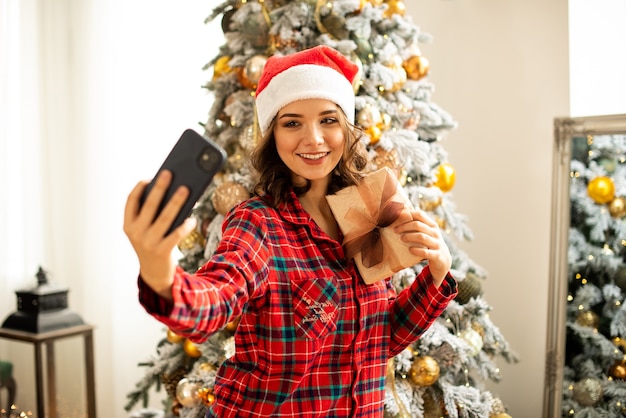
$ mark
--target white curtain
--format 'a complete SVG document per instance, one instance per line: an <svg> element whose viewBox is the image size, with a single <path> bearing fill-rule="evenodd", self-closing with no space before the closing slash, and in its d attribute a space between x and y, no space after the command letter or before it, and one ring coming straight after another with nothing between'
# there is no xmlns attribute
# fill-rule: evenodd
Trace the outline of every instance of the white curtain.
<svg viewBox="0 0 626 418"><path fill-rule="evenodd" d="M2 201L0 206L0 313L2 320L17 307L14 291L18 287L33 283L26 280L34 277L38 264L43 261L44 248L43 235L44 214L42 209L43 195L42 180L42 153L40 135L39 66L37 27L25 23L36 21L35 1L1 0L0 5L0 194Z"/></svg>
<svg viewBox="0 0 626 418"><path fill-rule="evenodd" d="M222 34L219 20L205 26L204 21L214 6L202 0L179 2L172 0L0 0L0 293L0 316L2 320L16 309L15 290L35 286L35 273L40 265L49 272L50 280L69 289L69 306L95 328L97 395L98 416L125 416L123 409L127 394L144 374L138 363L150 358L164 330L139 307L136 295L137 260L122 232L123 207L128 193L138 180L152 177L166 153L186 127L202 131L198 123L204 122L212 100L201 86L212 74L201 69L217 52ZM34 409L31 399L22 390L17 406ZM73 359L60 358L58 368L69 370L78 367ZM152 405L159 406L159 397L154 395ZM0 346L0 360L7 351Z"/></svg>

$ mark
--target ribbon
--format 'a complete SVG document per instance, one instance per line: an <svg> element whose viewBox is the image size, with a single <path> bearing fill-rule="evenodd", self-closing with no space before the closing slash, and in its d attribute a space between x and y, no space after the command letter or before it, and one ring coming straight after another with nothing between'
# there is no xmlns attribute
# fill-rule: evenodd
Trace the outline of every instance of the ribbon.
<svg viewBox="0 0 626 418"><path fill-rule="evenodd" d="M350 208L345 215L345 219L356 226L345 235L343 243L346 255L350 258L361 252L361 259L364 267L369 268L379 265L387 257L394 271L398 271L402 268L396 255L392 251L385 255L384 244L381 229L390 226L400 218L403 212L404 203L392 200L397 192L397 184L395 178L385 171L385 179L380 198L367 178L356 187L365 206L365 211L354 208Z"/></svg>

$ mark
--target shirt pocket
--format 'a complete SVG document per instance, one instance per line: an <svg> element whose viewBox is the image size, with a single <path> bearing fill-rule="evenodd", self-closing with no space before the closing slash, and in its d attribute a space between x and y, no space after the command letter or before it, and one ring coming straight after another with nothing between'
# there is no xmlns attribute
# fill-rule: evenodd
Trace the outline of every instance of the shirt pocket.
<svg viewBox="0 0 626 418"><path fill-rule="evenodd" d="M294 321L296 336L300 338L312 339L320 339L335 331L337 327L338 308L340 300L339 293L334 278L330 277L324 277L322 278L312 278L292 281L291 286L292 290Z"/></svg>

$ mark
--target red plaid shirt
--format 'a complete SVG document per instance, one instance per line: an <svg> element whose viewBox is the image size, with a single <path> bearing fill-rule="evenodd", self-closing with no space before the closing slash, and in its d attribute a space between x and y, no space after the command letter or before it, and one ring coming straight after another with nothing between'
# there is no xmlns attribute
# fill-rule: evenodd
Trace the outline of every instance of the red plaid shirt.
<svg viewBox="0 0 626 418"><path fill-rule="evenodd" d="M326 417L384 417L384 389L387 361L415 341L437 318L456 294L456 281L449 274L439 288L434 287L427 266L410 287L397 294L388 279L368 286L361 280L353 262L346 260L341 243L328 237L302 208L293 192L287 202L276 209L269 207L261 198L254 198L238 206L227 215L220 244L211 260L191 276L178 267L172 289L172 304L160 298L140 279L140 302L148 312L175 332L200 343L237 316L242 315L235 337L236 353L221 365L215 385L216 401L207 413L207 417L294 417L303 418Z"/></svg>

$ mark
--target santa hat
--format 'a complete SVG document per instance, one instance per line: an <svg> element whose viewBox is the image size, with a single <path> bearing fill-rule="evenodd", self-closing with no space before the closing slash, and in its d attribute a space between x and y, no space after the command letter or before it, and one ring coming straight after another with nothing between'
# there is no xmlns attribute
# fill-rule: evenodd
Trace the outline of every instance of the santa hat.
<svg viewBox="0 0 626 418"><path fill-rule="evenodd" d="M354 124L355 102L355 95L352 83L358 72L358 66L350 61L344 56L333 48L321 45L285 56L271 56L266 62L256 90L256 104L258 120L262 134L265 135L272 120L281 108L297 100L314 98L330 100L337 104L344 112L350 122Z"/></svg>

